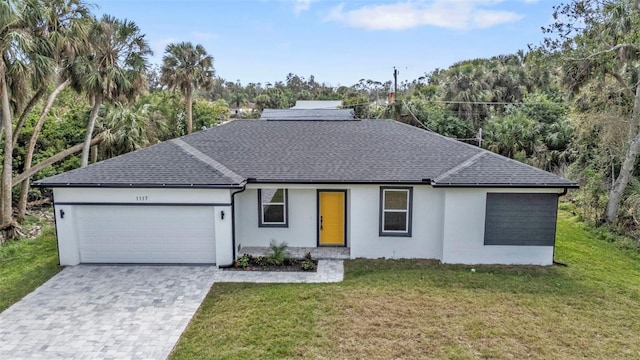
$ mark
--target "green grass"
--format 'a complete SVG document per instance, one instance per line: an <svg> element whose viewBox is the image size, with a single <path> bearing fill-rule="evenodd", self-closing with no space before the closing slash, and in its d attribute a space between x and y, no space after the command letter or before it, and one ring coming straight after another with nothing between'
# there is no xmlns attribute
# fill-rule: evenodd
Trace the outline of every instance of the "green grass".
<svg viewBox="0 0 640 360"><path fill-rule="evenodd" d="M0 246L0 313L16 302L53 276L61 269L58 265L57 245L54 228L50 227L45 229L41 235L34 239L11 242Z"/></svg>
<svg viewBox="0 0 640 360"><path fill-rule="evenodd" d="M345 281L337 284L215 284L173 352L172 359L277 359L286 358L349 359L387 358L510 359L637 358L640 350L640 257L637 253L617 248L611 244L594 238L589 230L567 212L561 211L558 224L558 238L555 259L569 266L538 267L476 266L473 274L470 266L441 265L430 261L357 260L345 262Z"/></svg>

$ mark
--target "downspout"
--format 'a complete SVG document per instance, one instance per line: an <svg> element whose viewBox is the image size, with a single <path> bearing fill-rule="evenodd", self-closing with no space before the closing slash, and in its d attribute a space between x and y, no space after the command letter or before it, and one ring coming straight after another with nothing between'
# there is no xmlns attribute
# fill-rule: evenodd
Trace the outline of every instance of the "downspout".
<svg viewBox="0 0 640 360"><path fill-rule="evenodd" d="M241 190L233 192L231 196L231 210L232 244L232 261L230 264L217 266L220 268L228 268L233 267L235 263L236 253L236 242L235 219L235 195L244 192L246 188L247 181L244 181Z"/></svg>
<svg viewBox="0 0 640 360"><path fill-rule="evenodd" d="M555 261L555 249L556 251L555 240L554 242L552 260L552 264L564 267L567 267L568 265L564 263ZM562 193L559 193L558 196L559 197L566 195L568 193L568 189L569 188L565 187Z"/></svg>

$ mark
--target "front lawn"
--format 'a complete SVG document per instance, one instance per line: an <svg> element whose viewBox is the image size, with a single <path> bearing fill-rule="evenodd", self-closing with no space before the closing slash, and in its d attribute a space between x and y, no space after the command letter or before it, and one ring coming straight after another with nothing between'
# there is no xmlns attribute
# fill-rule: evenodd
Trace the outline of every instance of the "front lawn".
<svg viewBox="0 0 640 360"><path fill-rule="evenodd" d="M58 257L55 231L54 227L48 227L37 237L33 239L15 241L0 246L0 313L16 302L53 276L61 269L58 265Z"/></svg>
<svg viewBox="0 0 640 360"><path fill-rule="evenodd" d="M478 266L457 266L441 265L426 261L357 260L345 262L345 281L337 284L215 284L173 352L172 359L247 359L316 358L320 359L417 358L495 358L499 359L548 358L623 358L636 359L640 353L640 256L617 249L609 243L592 239L583 226L565 212L560 212L556 259L569 267L512 267Z"/></svg>

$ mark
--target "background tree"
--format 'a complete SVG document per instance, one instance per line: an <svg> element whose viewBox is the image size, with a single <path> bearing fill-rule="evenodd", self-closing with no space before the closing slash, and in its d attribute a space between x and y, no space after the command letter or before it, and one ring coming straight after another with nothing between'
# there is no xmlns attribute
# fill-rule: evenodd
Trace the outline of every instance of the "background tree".
<svg viewBox="0 0 640 360"><path fill-rule="evenodd" d="M187 117L187 133L191 133L193 129L192 110L193 93L194 89L201 89L212 90L214 83L213 57L208 54L202 45L199 44L195 46L189 42L181 42L183 43L170 44L166 47L161 70L161 82L166 85L171 89L179 89L185 98Z"/></svg>
<svg viewBox="0 0 640 360"><path fill-rule="evenodd" d="M608 223L615 223L618 216L618 209L626 188L632 178L637 158L640 153L640 87L638 81L640 70L640 34L636 31L640 25L640 2L633 0L607 0L601 1L575 0L570 3L557 6L554 13L555 23L544 30L550 35L545 40L546 48L559 54L564 63L564 83L574 94L592 82L604 84L609 79L618 85L622 95L631 99L633 104L619 121L628 121L627 141L624 145L624 156L611 173L612 183L607 204L605 219Z"/></svg>
<svg viewBox="0 0 640 360"><path fill-rule="evenodd" d="M44 88L55 81L55 88L50 92L39 118L31 133L31 137L27 145L24 156L23 173L30 170L37 140L44 123L59 94L72 83L69 78L71 66L80 52L88 50L87 34L90 23L89 11L86 4L78 0L53 0L48 3L45 20L46 31L41 30L39 36L41 40L45 35L50 40L45 44L53 48L52 54L57 70L53 81L49 81L41 85ZM21 183L19 200L17 207L17 221L21 223L25 215L30 185L30 177ZM19 135L22 124L19 122L14 133L14 140ZM25 118L26 109L21 118Z"/></svg>
<svg viewBox="0 0 640 360"><path fill-rule="evenodd" d="M76 58L71 70L72 86L80 91L84 91L89 97L93 105L87 124L84 146L82 152L81 166L87 166L89 157L90 146L96 121L100 107L104 102L111 103L117 101L124 102L132 100L138 95L146 90L146 74L148 63L147 56L152 53L146 40L135 23L127 20L120 20L105 14L102 19L93 23L89 33L91 48L88 53Z"/></svg>
<svg viewBox="0 0 640 360"><path fill-rule="evenodd" d="M15 230L17 226L13 218L12 207L13 145L13 116L22 106L27 95L45 86L54 71L53 55L50 49L46 23L46 13L48 9L44 3L37 1L1 1L0 6L0 104L2 116L2 129L4 133L4 148L0 199L1 203L0 214L0 228L3 233L3 239L11 239L15 237Z"/></svg>

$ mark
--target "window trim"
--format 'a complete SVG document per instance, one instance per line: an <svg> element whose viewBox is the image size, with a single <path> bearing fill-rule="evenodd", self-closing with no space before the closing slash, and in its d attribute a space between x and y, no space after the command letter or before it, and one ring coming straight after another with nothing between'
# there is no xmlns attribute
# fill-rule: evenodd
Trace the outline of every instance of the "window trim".
<svg viewBox="0 0 640 360"><path fill-rule="evenodd" d="M282 188L275 188L275 190L283 190L284 194L284 203L263 203L262 198L262 189L258 189L258 213L259 227L267 227L284 228L288 228L288 189ZM284 209L284 222L281 223L267 222L264 221L264 214L263 210L265 205L269 205L270 204L279 205L283 205Z"/></svg>
<svg viewBox="0 0 640 360"><path fill-rule="evenodd" d="M405 187L383 186L380 187L379 212L379 236L384 237L411 237L412 233L413 191L413 187ZM405 231L391 230L384 230L384 216L385 212L405 212L404 210L399 211L397 210L385 210L384 208L385 192L388 190L395 191L400 190L408 192L408 199L406 213L407 213L407 228Z"/></svg>

